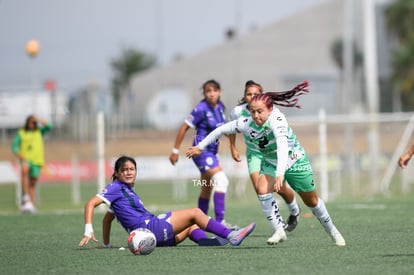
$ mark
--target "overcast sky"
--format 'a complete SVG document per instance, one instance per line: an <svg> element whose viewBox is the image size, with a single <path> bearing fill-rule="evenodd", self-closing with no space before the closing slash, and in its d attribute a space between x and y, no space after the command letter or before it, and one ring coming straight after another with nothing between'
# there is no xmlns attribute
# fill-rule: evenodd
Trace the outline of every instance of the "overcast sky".
<svg viewBox="0 0 414 275"><path fill-rule="evenodd" d="M13 87L30 87L33 74L40 86L47 79L55 80L60 89L73 90L86 85L93 80L104 86L108 86L112 75L110 61L120 55L123 48L132 47L155 55L161 63L169 63L177 55L187 57L224 42L226 29L231 28L239 29L242 34L252 29L264 26L308 7L327 0L142 0L0 0L0 91ZM36 58L30 60L25 51L26 42L34 38L40 43L40 52Z"/></svg>

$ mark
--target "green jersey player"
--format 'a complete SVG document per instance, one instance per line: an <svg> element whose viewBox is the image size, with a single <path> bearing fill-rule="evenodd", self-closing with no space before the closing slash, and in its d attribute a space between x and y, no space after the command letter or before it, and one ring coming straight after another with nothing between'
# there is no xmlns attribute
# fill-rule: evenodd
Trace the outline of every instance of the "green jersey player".
<svg viewBox="0 0 414 275"><path fill-rule="evenodd" d="M249 139L245 139L247 161L250 178L257 195L262 208L272 227L276 231L278 224L273 218L272 214L273 210L267 207L267 201L272 201L275 199L267 191L260 187L258 179L259 179L261 164L263 157L260 153L255 152L255 148L249 141ZM239 104L232 111L230 115L230 120L235 120L241 117L250 117L250 112L248 109L248 105L253 97L258 94L263 94L263 89L261 85L251 80L250 80L245 83L244 95ZM299 206L296 200L292 189L286 184L284 184L278 193L286 203L290 213L290 215L284 227L286 231L291 232L296 228L300 212ZM235 145L236 138L236 134L229 135L231 151L233 159L237 161L241 161L241 159ZM273 208L277 206L277 204L273 204Z"/></svg>
<svg viewBox="0 0 414 275"><path fill-rule="evenodd" d="M278 192L287 180L292 188L296 191L318 220L337 246L345 246L345 240L334 224L322 199L320 199L315 188L313 172L305 151L297 139L293 131L290 127L284 115L274 105L290 107L297 107L298 96L307 92L308 83L304 82L291 91L278 93L271 92L254 96L249 105L250 117L241 117L234 121L229 122L217 128L196 146L189 148L186 154L187 157L197 156L205 147L225 134L243 133L246 140L255 152L263 157L258 184L265 189L271 195L273 191ZM276 244L287 239L283 227L279 212L273 213L275 219L279 219L277 229L268 240L268 244ZM273 210L272 205L275 201L267 202L267 207Z"/></svg>

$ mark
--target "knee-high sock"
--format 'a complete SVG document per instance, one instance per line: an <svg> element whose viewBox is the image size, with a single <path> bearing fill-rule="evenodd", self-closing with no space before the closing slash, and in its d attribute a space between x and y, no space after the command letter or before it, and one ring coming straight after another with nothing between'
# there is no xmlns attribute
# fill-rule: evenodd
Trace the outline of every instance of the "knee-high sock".
<svg viewBox="0 0 414 275"><path fill-rule="evenodd" d="M215 220L210 218L210 219L206 227L206 231L213 233L218 236L222 237L223 238L227 238L228 236L232 231L230 230L219 222Z"/></svg>
<svg viewBox="0 0 414 275"><path fill-rule="evenodd" d="M318 203L314 208L310 208L310 209L315 216L319 221L326 231L326 232L330 233L334 227L334 225L330 216L323 201L319 198L318 199Z"/></svg>
<svg viewBox="0 0 414 275"><path fill-rule="evenodd" d="M296 200L296 198L294 198L292 202L288 204L287 205L287 206L289 210L290 214L295 216L299 215L300 211L299 205L298 204Z"/></svg>
<svg viewBox="0 0 414 275"><path fill-rule="evenodd" d="M270 223L273 229L276 230L279 228L283 227L284 223L282 218L280 214L277 202L271 193L270 193L262 195L258 195L258 198L263 212Z"/></svg>
<svg viewBox="0 0 414 275"><path fill-rule="evenodd" d="M193 241L197 243L200 239L204 238L208 238L207 234L202 230L199 228L194 229L191 233L190 232L189 238Z"/></svg>
<svg viewBox="0 0 414 275"><path fill-rule="evenodd" d="M215 218L218 222L222 222L224 220L225 210L225 193L218 192L214 192L214 204Z"/></svg>
<svg viewBox="0 0 414 275"><path fill-rule="evenodd" d="M206 214L208 214L209 205L209 201L211 200L205 198L199 197L198 200L198 207Z"/></svg>

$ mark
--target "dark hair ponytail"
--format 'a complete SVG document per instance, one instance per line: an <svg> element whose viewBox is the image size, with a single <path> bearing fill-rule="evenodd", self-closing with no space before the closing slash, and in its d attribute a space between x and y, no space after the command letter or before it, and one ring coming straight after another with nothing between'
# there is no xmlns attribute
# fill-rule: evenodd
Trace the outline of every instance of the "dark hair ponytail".
<svg viewBox="0 0 414 275"><path fill-rule="evenodd" d="M244 94L242 98L239 100L238 104L241 105L247 102L245 98L246 94L248 88L252 86L256 86L259 89L260 93L263 93L263 87L258 83L252 80L248 80L245 84Z"/></svg>
<svg viewBox="0 0 414 275"><path fill-rule="evenodd" d="M301 106L297 104L299 99L298 97L309 92L310 91L308 89L309 85L308 81L303 81L295 86L292 90L281 92L268 92L265 94L269 96L273 99L273 104L280 106L287 107L292 107L301 108Z"/></svg>

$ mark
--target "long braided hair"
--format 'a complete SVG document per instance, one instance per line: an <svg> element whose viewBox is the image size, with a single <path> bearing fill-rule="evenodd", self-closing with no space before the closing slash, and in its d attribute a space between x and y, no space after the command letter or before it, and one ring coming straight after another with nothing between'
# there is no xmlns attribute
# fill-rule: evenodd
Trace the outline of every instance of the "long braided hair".
<svg viewBox="0 0 414 275"><path fill-rule="evenodd" d="M301 106L297 104L300 96L309 92L308 88L309 86L308 81L303 81L295 86L293 89L287 91L279 92L267 92L263 94L259 94L253 97L252 101L261 101L265 102L265 105L270 108L274 104L279 106L288 107L292 107L301 108Z"/></svg>

